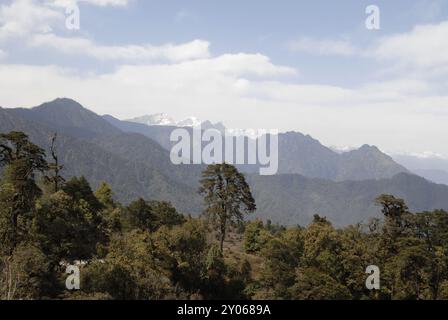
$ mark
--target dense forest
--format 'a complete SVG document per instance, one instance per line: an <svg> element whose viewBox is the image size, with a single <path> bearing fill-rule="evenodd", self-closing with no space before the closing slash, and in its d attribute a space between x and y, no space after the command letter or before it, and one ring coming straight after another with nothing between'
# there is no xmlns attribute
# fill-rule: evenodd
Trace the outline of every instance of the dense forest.
<svg viewBox="0 0 448 320"><path fill-rule="evenodd" d="M127 205L120 204L114 197L113 189L105 182L95 191L84 177L76 177L66 180L61 176L64 164L59 161L54 135L48 156L21 131L0 135L0 299L298 299L448 299L448 212L442 211L411 213L404 201L391 195L379 195L376 201L383 218L339 229L333 227L330 221L316 214L312 223L307 226L282 226L259 220L247 221L245 215L255 210L256 204L244 176L235 167L225 164L211 165L204 170L198 193L203 197L206 208L201 216L195 218L179 212L169 202L138 199ZM366 289L366 267L376 265L380 270L380 289L372 290ZM67 290L67 265L80 267L80 290Z"/></svg>

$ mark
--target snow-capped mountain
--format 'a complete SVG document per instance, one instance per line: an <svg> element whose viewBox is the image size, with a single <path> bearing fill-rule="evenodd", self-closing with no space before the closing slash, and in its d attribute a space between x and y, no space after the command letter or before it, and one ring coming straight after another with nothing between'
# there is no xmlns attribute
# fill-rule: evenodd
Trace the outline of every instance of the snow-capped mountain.
<svg viewBox="0 0 448 320"><path fill-rule="evenodd" d="M196 128L200 126L202 130L215 129L219 131L223 134L230 136L246 136L250 138L255 139L259 137L263 134L265 134L265 132L253 129L230 129L225 127L221 122L213 123L208 120L203 121L193 116L177 121L165 113L156 113L158 114L146 115L142 116L127 120L127 121L144 124L150 126L164 126L187 127L191 127Z"/></svg>
<svg viewBox="0 0 448 320"><path fill-rule="evenodd" d="M156 113L158 114L146 115L142 116L127 120L127 121L144 124L150 126L165 126L188 127L197 127L201 126L206 129L215 128L221 131L225 131L225 127L220 123L212 124L209 120L202 121L196 117L192 116L179 121L174 120L173 118L168 115L164 113Z"/></svg>
<svg viewBox="0 0 448 320"><path fill-rule="evenodd" d="M201 125L202 121L195 117L189 117L180 121L178 121L176 125L179 127L197 127Z"/></svg>
<svg viewBox="0 0 448 320"><path fill-rule="evenodd" d="M127 120L129 121L144 124L150 126L160 125L161 126L176 126L176 123L173 118L164 113L156 113L158 114L146 115Z"/></svg>
<svg viewBox="0 0 448 320"><path fill-rule="evenodd" d="M330 146L329 148L333 151L339 154L340 154L352 151L357 149L356 147L350 146Z"/></svg>
<svg viewBox="0 0 448 320"><path fill-rule="evenodd" d="M266 134L266 132L262 130L252 129L226 129L225 133L226 133L227 136L244 136L248 137L252 139L256 139L265 134Z"/></svg>

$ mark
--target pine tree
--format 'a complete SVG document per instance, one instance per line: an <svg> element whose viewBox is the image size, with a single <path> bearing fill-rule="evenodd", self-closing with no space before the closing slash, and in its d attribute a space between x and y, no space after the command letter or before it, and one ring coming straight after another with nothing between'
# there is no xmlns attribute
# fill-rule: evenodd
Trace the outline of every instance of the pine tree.
<svg viewBox="0 0 448 320"><path fill-rule="evenodd" d="M223 244L225 239L227 228L230 224L241 223L243 219L243 214L255 211L256 207L255 202L251 193L250 188L245 179L243 174L239 173L234 166L225 163L219 164L209 165L202 174L201 186L198 192L204 196L205 207L204 214L210 223L217 229L219 234L220 247L221 253L223 250Z"/></svg>
<svg viewBox="0 0 448 320"><path fill-rule="evenodd" d="M28 136L22 132L12 132L0 135L0 166L5 166L4 174L4 178L1 185L0 210L0 238L3 251L10 255L21 240L28 235L28 229L33 216L35 201L41 194L41 189L36 185L35 174L36 170L42 172L47 169L44 150L29 141Z"/></svg>

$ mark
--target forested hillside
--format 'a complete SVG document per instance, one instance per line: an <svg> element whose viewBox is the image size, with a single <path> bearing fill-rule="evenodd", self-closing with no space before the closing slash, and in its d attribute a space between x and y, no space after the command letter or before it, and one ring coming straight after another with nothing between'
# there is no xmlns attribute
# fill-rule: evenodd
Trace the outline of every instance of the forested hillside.
<svg viewBox="0 0 448 320"><path fill-rule="evenodd" d="M143 143L133 134L123 133L94 114L69 100L69 108L66 104L67 99L58 99L52 106L57 116L59 109L64 117L45 117L48 112L48 105L29 110L21 109L0 109L0 132L7 132L13 130L26 132L32 141L48 151L51 137L57 132L58 138L56 142L61 154L61 161L65 165L61 174L66 178L83 175L97 188L103 180L113 185L118 199L123 202L127 203L138 197L143 197L149 199L165 199L171 201L181 209L197 215L200 211L200 199L191 191L191 187L184 184L185 181L197 181L197 179L184 179L185 175L195 174L191 169L172 165L169 158L169 153L152 140L143 137ZM126 142L114 148L108 148L117 141ZM141 152L144 156L138 157L135 151ZM90 120L84 122L85 117ZM46 121L40 122L40 118Z"/></svg>
<svg viewBox="0 0 448 320"><path fill-rule="evenodd" d="M57 99L31 109L0 109L0 133L6 133L13 130L26 132L34 143L49 151L51 137L57 132L56 145L61 154L61 161L64 165L61 175L68 179L74 176L84 176L95 189L104 181L111 184L117 200L126 205L138 197L148 200L168 200L180 211L197 216L204 210L197 189L203 165L172 165L166 140L173 127L157 126L153 127L97 115L71 99ZM316 213L325 216L337 226L344 226L379 216L372 202L378 194L393 193L406 200L411 210L420 211L448 208L448 187L440 186L408 173L404 167L398 165L375 147L366 146L348 153L338 154L322 145L316 140L298 133L286 133L279 136L280 158L280 174L272 176L259 176L253 173L246 173L259 208L250 217L268 219L286 225L308 224ZM353 181L339 180L352 176ZM238 170L245 170L247 166L238 166Z"/></svg>
<svg viewBox="0 0 448 320"><path fill-rule="evenodd" d="M348 181L336 182L320 179L312 179L297 175L258 176L254 175L248 176L248 181L254 191L254 196L258 204L257 217L288 225L299 224L307 224L311 222L315 213L325 216L336 226L343 226L369 220L373 217L379 217L379 213L374 203L374 199L380 194L384 193L393 194L405 199L412 211L416 212L448 208L448 186L435 184L415 175L405 173L401 173L389 179L358 181Z"/></svg>
<svg viewBox="0 0 448 320"><path fill-rule="evenodd" d="M220 164L207 167L198 183L206 208L200 218L182 215L168 202L136 199L126 206L115 200L114 190L104 182L94 191L84 177L76 177L66 180L60 176L62 153L52 144L48 162L44 150L34 144L20 131L0 135L0 164L3 169L0 190L0 299L223 299L448 299L448 212L439 210L431 212L411 213L404 201L391 195L380 195L375 201L382 218L337 229L326 218L316 215L308 226L286 227L258 220L245 222L243 218L256 209L257 204L243 175L232 165ZM80 268L81 282L78 290L67 290L65 270L69 264ZM381 286L375 290L366 288L366 267L376 265L381 272Z"/></svg>

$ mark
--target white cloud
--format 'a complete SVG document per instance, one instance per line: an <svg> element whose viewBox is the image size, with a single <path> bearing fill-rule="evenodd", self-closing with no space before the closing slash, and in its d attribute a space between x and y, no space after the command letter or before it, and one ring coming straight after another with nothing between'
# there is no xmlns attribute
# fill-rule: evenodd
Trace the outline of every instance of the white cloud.
<svg viewBox="0 0 448 320"><path fill-rule="evenodd" d="M20 41L32 47L48 48L55 52L72 55L84 55L98 60L113 61L143 62L164 60L177 62L186 60L206 58L210 56L208 41L196 40L187 43L154 45L149 44L109 46L96 43L91 39L79 37L63 37L56 34L53 29L65 27L65 19L64 10L60 9L74 1L70 0L57 0L44 2L35 0L19 0L12 2L8 5L0 5L0 42L9 40ZM102 6L109 5L127 5L129 1L121 0L80 0L88 3Z"/></svg>
<svg viewBox="0 0 448 320"><path fill-rule="evenodd" d="M272 79L278 77L290 76L296 73L294 69L275 65L265 56L258 54L241 54L228 54L210 58L166 64L140 65L121 65L113 72L102 74L82 74L70 69L53 66L0 65L0 100L3 105L31 105L60 96L72 97L99 107L96 111L120 115L127 118L149 112L146 107L151 106L163 109L167 108L173 112L185 112L182 118L192 114L206 112L208 118L213 118L218 106L222 106L222 110L233 109L243 101L248 92L244 88L244 83L250 86L263 82L263 78ZM27 95L18 95L22 90L26 90ZM107 104L98 104L98 97ZM229 113L226 118L232 117L235 113ZM259 80L246 80L251 77ZM47 81L36 81L40 78Z"/></svg>
<svg viewBox="0 0 448 320"><path fill-rule="evenodd" d="M52 5L44 5L42 1L19 0L6 5L0 5L0 42L19 38L24 44L23 48L46 49L66 55L78 55L111 62L112 72L83 74L78 71L56 66L10 65L0 63L0 104L4 106L33 106L60 96L72 97L98 113L108 113L124 118L150 113L165 112L176 118L182 118L193 115L214 121L224 121L229 127L297 130L311 134L328 145L350 145L375 144L384 149L428 150L448 154L448 147L440 137L448 135L446 123L448 119L446 87L439 88L423 79L396 76L393 80L364 84L354 88L346 88L338 86L297 83L296 69L275 64L266 55L242 53L211 56L208 41L194 40L186 43L157 45L141 44L111 46L98 43L91 39L79 37L62 37L57 33L58 25L64 26L64 12L61 8L62 0L52 1ZM439 25L417 27L411 32L383 38L372 49L378 61L391 61L393 65L424 69L447 67L446 22ZM366 55L347 40L316 40L305 38L291 44L291 49L322 55L339 55L343 56ZM127 5L128 1L92 1L91 5Z"/></svg>
<svg viewBox="0 0 448 320"><path fill-rule="evenodd" d="M292 76L297 74L296 70L292 68L283 66L274 65L267 56L260 54L250 54L241 53L237 54L226 54L210 59L202 59L193 61L179 65L179 67L185 71L190 71L194 73L203 71L209 73L225 74L234 76L251 75L262 77L271 76Z"/></svg>
<svg viewBox="0 0 448 320"><path fill-rule="evenodd" d="M307 53L321 56L326 55L357 56L374 59L380 62L386 62L390 63L387 69L387 73L405 73L409 76L426 76L448 74L448 21L444 21L437 24L418 25L408 32L393 34L385 36L363 49L357 47L348 40L344 39L335 40L331 39L323 39L303 38L289 42L289 49L293 51Z"/></svg>
<svg viewBox="0 0 448 320"><path fill-rule="evenodd" d="M50 32L54 24L58 22L63 23L64 16L63 13L37 3L36 1L30 0L18 0L16 1L12 1L10 5L0 5L0 41L14 39L17 37L23 37L35 33L43 33Z"/></svg>
<svg viewBox="0 0 448 320"><path fill-rule="evenodd" d="M410 32L387 36L381 39L372 51L372 56L380 60L392 62L403 68L415 68L419 69L434 68L442 68L446 69L448 65L448 20L438 24L424 25L417 26Z"/></svg>
<svg viewBox="0 0 448 320"><path fill-rule="evenodd" d="M408 150L415 152L429 150L448 155L448 147L440 137L448 135L446 123L448 119L448 95L433 95L423 83L395 80L383 86L378 82L351 89L335 86L312 85L273 80L279 76L289 76L292 70L272 64L267 57L259 55L240 54L166 64L144 65L122 65L112 72L101 74L81 74L74 70L51 66L0 65L0 104L4 106L33 106L60 96L71 97L100 114L108 113L123 119L150 113L165 112L176 118L184 118L192 115L214 121L223 121L229 128L259 128L302 131L318 138L327 145L346 145L357 146L365 143L379 145L382 149L395 151ZM262 78L249 79L254 73Z"/></svg>
<svg viewBox="0 0 448 320"><path fill-rule="evenodd" d="M0 49L0 60L1 60L7 57L8 54L4 51L4 50Z"/></svg>
<svg viewBox="0 0 448 320"><path fill-rule="evenodd" d="M130 0L47 0L45 4L61 7L65 7L78 3L85 3L98 6L126 6L129 4Z"/></svg>
<svg viewBox="0 0 448 320"><path fill-rule="evenodd" d="M196 40L182 44L166 44L158 46L154 46L149 44L144 45L106 46L97 44L90 40L85 38L73 37L72 38L60 37L53 34L40 34L32 37L29 43L33 46L48 48L70 55L82 55L101 60L112 60L133 61L140 62L157 60L180 61L193 59L206 58L210 56L208 41Z"/></svg>
<svg viewBox="0 0 448 320"><path fill-rule="evenodd" d="M358 52L357 48L352 45L348 40L319 39L308 38L307 37L292 41L288 45L290 50L297 52L303 52L318 55L330 55L351 56L357 54Z"/></svg>

